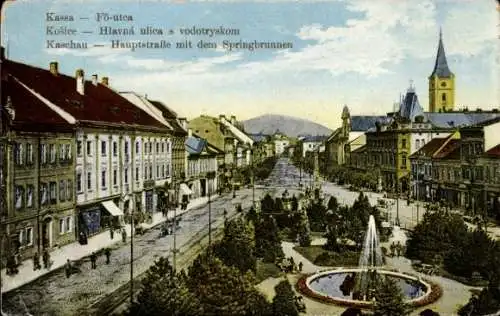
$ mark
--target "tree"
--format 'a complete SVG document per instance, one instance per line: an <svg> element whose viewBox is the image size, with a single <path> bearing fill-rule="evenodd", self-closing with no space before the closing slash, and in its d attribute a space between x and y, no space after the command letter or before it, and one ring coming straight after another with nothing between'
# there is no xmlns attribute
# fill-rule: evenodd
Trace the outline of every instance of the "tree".
<svg viewBox="0 0 500 316"><path fill-rule="evenodd" d="M329 226L327 232L325 236L327 240L326 244L324 245L324 249L332 251L338 252L342 249L341 248L338 242L338 236L335 228L331 226Z"/></svg>
<svg viewBox="0 0 500 316"><path fill-rule="evenodd" d="M178 315L194 316L204 314L197 297L190 292L186 282L187 280L183 273L175 275L172 268L167 259L162 257L146 272L146 276L142 283L142 288L135 302L130 305L126 315L134 316L145 316Z"/></svg>
<svg viewBox="0 0 500 316"><path fill-rule="evenodd" d="M294 316L299 315L297 308L295 304L295 296L291 286L288 280L282 281L275 286L275 290L276 294L273 300L273 305L274 315L279 316Z"/></svg>
<svg viewBox="0 0 500 316"><path fill-rule="evenodd" d="M261 211L264 213L273 213L275 209L274 200L269 194L266 194L264 198L261 201Z"/></svg>
<svg viewBox="0 0 500 316"><path fill-rule="evenodd" d="M256 226L255 231L255 238L256 250L257 256L263 258L263 261L272 263L276 262L276 259L284 257L284 254L282 250L278 227L276 221L272 215L268 215L263 217L262 221Z"/></svg>
<svg viewBox="0 0 500 316"><path fill-rule="evenodd" d="M463 248L466 243L468 236L468 229L460 215L442 212L426 212L423 219L410 234L407 244L407 249L406 253L409 258L421 260L430 264L436 254L442 255L444 258L448 258L455 248Z"/></svg>
<svg viewBox="0 0 500 316"><path fill-rule="evenodd" d="M375 295L374 316L401 316L408 315L409 311L408 307L405 303L403 294L394 280L387 277L381 278L376 290Z"/></svg>
<svg viewBox="0 0 500 316"><path fill-rule="evenodd" d="M491 287L489 286L481 291L479 296L473 295L469 301L466 305L459 309L458 314L461 316L481 315L485 315L492 314L500 310L500 289L497 287Z"/></svg>
<svg viewBox="0 0 500 316"><path fill-rule="evenodd" d="M331 211L336 212L339 205L337 199L333 196L331 196L328 202L327 208L329 209L327 210L333 210Z"/></svg>
<svg viewBox="0 0 500 316"><path fill-rule="evenodd" d="M237 268L225 266L220 259L207 253L203 253L197 257L189 269L189 288L199 299L200 303L203 308L203 315L232 315L236 316L253 315L259 315L260 311L255 311L255 305L257 301L259 308L264 308L261 303L263 302L254 286L255 282L252 272L242 273Z"/></svg>
<svg viewBox="0 0 500 316"><path fill-rule="evenodd" d="M235 218L227 223L224 228L224 235L222 239L215 248L216 255L228 266L233 266L237 268L243 273L249 270L255 271L256 267L254 232L252 227L239 218Z"/></svg>

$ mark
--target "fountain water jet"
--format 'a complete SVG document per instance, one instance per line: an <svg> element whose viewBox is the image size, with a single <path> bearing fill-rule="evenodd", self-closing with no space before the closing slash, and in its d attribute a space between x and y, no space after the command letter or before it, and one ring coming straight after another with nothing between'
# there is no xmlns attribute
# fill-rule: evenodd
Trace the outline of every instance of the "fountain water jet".
<svg viewBox="0 0 500 316"><path fill-rule="evenodd" d="M441 292L440 287L436 284L432 285L419 277L413 276L403 273L391 271L383 268L384 262L378 236L374 217L370 216L361 254L359 260L359 267L355 268L339 268L316 273L311 275L304 275L298 282L298 287L301 292L310 297L317 298L324 302L332 303L343 306L355 306L359 308L371 308L374 302L373 299L378 282L384 278L390 278L395 281L398 286L405 296L407 303L413 306L423 306L431 303L439 299ZM433 296L430 295L434 292Z"/></svg>
<svg viewBox="0 0 500 316"><path fill-rule="evenodd" d="M383 260L382 253L377 232L375 219L373 215L370 215L367 229L359 262L360 272L356 274L356 279L354 291L356 297L362 297L365 301L368 296L370 299L380 278L375 269L383 265Z"/></svg>

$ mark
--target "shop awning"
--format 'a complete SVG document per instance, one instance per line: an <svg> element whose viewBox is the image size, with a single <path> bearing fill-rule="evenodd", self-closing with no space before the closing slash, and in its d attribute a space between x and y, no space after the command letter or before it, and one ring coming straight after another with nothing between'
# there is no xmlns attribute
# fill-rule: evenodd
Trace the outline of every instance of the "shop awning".
<svg viewBox="0 0 500 316"><path fill-rule="evenodd" d="M183 195L191 195L193 192L192 191L185 183L181 183L180 188L181 191Z"/></svg>
<svg viewBox="0 0 500 316"><path fill-rule="evenodd" d="M120 216L124 215L123 211L112 201L105 201L101 203L107 211L113 216Z"/></svg>

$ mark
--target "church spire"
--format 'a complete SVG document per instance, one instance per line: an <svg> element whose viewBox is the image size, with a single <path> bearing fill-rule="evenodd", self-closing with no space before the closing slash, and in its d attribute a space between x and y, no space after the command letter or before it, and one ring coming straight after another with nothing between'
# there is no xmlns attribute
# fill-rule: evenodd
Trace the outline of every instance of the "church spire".
<svg viewBox="0 0 500 316"><path fill-rule="evenodd" d="M438 49L434 69L431 75L432 76L436 75L437 77L444 78L448 78L452 76L453 74L450 70L448 66L442 39L442 30L440 27Z"/></svg>

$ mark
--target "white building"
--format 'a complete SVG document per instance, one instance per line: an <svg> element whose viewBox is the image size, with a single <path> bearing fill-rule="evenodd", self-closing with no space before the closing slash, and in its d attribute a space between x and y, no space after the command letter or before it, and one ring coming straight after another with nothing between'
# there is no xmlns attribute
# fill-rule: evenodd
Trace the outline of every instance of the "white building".
<svg viewBox="0 0 500 316"><path fill-rule="evenodd" d="M303 157L305 157L307 152L311 152L316 151L323 145L323 142L328 138L325 136L307 136L309 137L305 137L301 140L302 144L302 153Z"/></svg>
<svg viewBox="0 0 500 316"><path fill-rule="evenodd" d="M219 116L219 121L230 130L231 133L236 137L235 141L236 155L236 163L237 167L247 166L251 164L251 149L255 141L238 127L238 123L234 115L230 117L229 121L224 114Z"/></svg>

